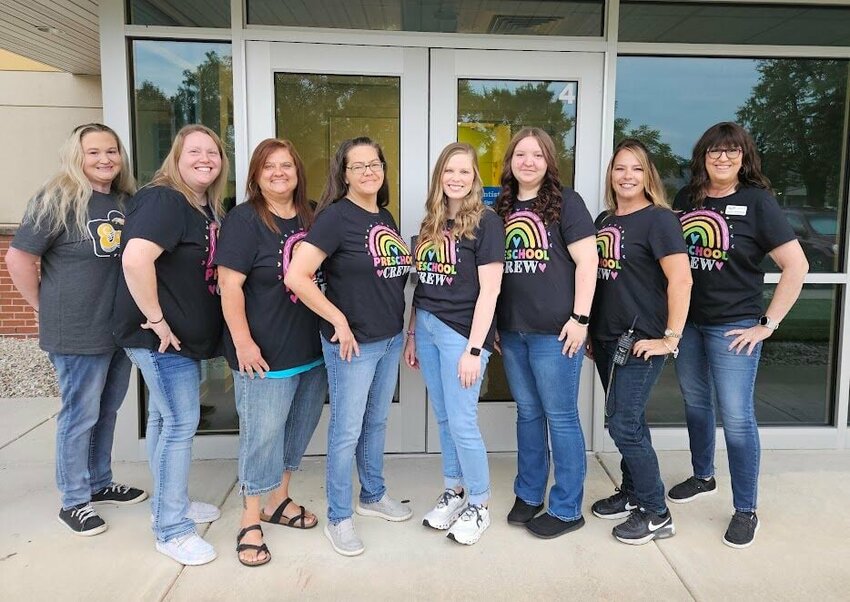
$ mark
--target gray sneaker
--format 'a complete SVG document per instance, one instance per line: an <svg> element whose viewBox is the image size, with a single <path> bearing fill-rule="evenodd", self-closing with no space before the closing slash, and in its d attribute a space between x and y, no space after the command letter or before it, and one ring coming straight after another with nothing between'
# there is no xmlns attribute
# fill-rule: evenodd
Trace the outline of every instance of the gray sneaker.
<svg viewBox="0 0 850 602"><path fill-rule="evenodd" d="M372 503L365 503L358 501L356 508L357 514L364 516L370 516L382 518L389 521L396 522L400 522L410 519L414 512L407 506L391 498L385 493L381 499Z"/></svg>
<svg viewBox="0 0 850 602"><path fill-rule="evenodd" d="M346 556L355 556L363 553L365 548L361 540L355 530L353 518L347 518L337 524L327 523L324 528L324 533L330 541L335 551L340 554Z"/></svg>

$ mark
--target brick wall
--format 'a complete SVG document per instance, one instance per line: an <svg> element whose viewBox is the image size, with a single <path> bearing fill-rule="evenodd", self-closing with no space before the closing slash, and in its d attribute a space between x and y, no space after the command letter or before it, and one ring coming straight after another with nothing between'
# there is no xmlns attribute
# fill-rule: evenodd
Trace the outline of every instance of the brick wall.
<svg viewBox="0 0 850 602"><path fill-rule="evenodd" d="M38 321L35 313L29 305L18 293L15 289L3 259L17 227L1 227L0 232L0 336L7 336L19 338L34 337L38 335Z"/></svg>

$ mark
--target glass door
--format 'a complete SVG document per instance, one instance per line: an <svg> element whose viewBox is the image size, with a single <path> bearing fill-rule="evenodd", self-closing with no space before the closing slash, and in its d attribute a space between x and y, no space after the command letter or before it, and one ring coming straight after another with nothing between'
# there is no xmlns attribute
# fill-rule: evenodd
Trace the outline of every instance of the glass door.
<svg viewBox="0 0 850 602"><path fill-rule="evenodd" d="M253 150L259 142L268 137L286 138L292 141L305 162L309 199L318 200L324 186L329 162L341 141L361 135L372 137L382 146L387 160L387 175L391 196L390 209L407 241L417 232L427 188L428 166L425 154L428 142L427 118L427 49L417 49L290 43L246 42L246 68L248 104L248 147ZM398 389L391 408L387 436L387 452L425 452L425 395L420 375L401 366ZM326 453L328 411L327 406L307 453ZM408 307L412 291L408 286Z"/></svg>
<svg viewBox="0 0 850 602"><path fill-rule="evenodd" d="M537 126L547 131L555 141L560 159L559 168L563 183L581 193L593 217L600 211L600 161L601 155L603 54L588 53L433 49L430 54L430 164L432 168L442 148L452 141L468 142L477 149L480 169L485 189L485 201L492 203L498 194L504 152L513 134L524 126ZM516 449L515 424L516 410L498 353L491 357L481 393L479 419L489 451L512 451ZM592 363L587 359L582 370L579 406L588 450L592 443L594 373ZM439 437L433 414L428 412L427 451L439 451Z"/></svg>

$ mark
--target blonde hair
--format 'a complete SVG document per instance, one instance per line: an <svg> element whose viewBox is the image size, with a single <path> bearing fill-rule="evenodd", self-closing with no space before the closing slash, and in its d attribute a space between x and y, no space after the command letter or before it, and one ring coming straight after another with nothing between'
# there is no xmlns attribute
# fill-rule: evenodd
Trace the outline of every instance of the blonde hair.
<svg viewBox="0 0 850 602"><path fill-rule="evenodd" d="M200 202L195 193L184 181L179 170L179 161L186 139L190 134L198 132L208 135L214 142L220 154L221 160L221 169L219 174L206 191L207 201L217 220L223 213L223 198L227 183L229 168L229 161L220 137L211 129L201 124L191 124L183 127L177 132L169 152L147 186L166 186L176 190L183 194L191 205L200 212L204 213Z"/></svg>
<svg viewBox="0 0 850 602"><path fill-rule="evenodd" d="M94 190L83 170L85 155L82 144L83 139L88 133L99 132L108 133L114 137L120 156L120 171L110 184L110 191L117 195L119 205L136 191L136 184L129 167L128 156L117 134L108 126L98 123L90 123L76 127L60 149L60 170L42 186L31 199L23 218L33 223L36 229L43 228L51 234L58 234L63 228L67 231L76 230L82 235L87 234L88 206Z"/></svg>
<svg viewBox="0 0 850 602"><path fill-rule="evenodd" d="M618 154L624 150L631 152L639 162L644 174L643 186L645 196L653 205L670 209L670 205L666 197L666 193L659 173L649 157L649 153L643 143L636 139L626 138L617 144L607 167L605 179L605 205L607 210L612 213L617 210L616 194L613 187L612 178L612 173L615 160Z"/></svg>
<svg viewBox="0 0 850 602"><path fill-rule="evenodd" d="M474 233L486 209L482 201L483 193L483 186L479 171L476 150L469 144L456 142L446 146L439 156L432 174L428 197L426 203L426 214L420 226L419 244L434 244L443 240L448 214L447 200L443 191L442 176L448 162L454 155L465 154L471 159L474 176L471 191L462 201L454 222L451 235L459 239L463 238L474 239Z"/></svg>

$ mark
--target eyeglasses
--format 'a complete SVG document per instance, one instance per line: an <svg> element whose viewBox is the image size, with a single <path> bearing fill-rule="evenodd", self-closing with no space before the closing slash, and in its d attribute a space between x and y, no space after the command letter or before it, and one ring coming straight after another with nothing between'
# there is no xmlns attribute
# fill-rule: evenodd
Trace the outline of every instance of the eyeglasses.
<svg viewBox="0 0 850 602"><path fill-rule="evenodd" d="M367 164L359 163L351 164L345 168L349 170L358 175L364 174L368 167L373 173L382 173L385 166L383 162L375 161Z"/></svg>
<svg viewBox="0 0 850 602"><path fill-rule="evenodd" d="M717 148L713 149L709 149L706 154L712 159L720 159L724 152L729 160L735 160L740 156L742 152L742 148Z"/></svg>

